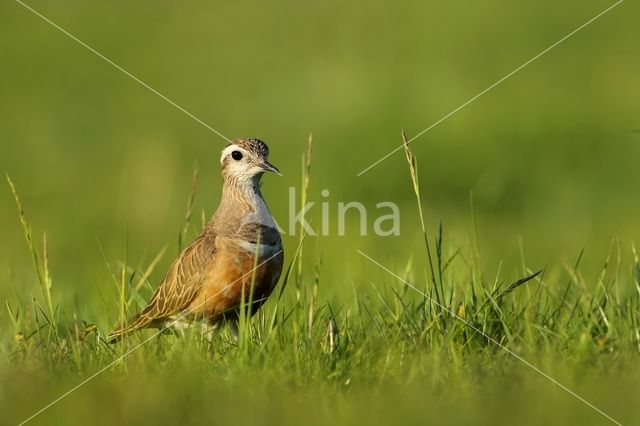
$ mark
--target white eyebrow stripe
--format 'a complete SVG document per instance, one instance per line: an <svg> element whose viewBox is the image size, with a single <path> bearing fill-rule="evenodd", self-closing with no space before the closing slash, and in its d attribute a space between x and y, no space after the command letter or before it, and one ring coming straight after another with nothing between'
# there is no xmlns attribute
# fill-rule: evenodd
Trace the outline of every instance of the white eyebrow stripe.
<svg viewBox="0 0 640 426"><path fill-rule="evenodd" d="M222 152L220 160L221 165L225 157L227 157L232 151L237 150L241 150L240 147L234 144L227 146Z"/></svg>

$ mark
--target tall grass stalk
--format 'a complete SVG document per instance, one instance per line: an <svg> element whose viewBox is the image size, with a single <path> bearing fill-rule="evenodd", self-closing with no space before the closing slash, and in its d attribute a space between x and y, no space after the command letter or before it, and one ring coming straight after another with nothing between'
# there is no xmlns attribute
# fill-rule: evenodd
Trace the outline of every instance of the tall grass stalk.
<svg viewBox="0 0 640 426"><path fill-rule="evenodd" d="M306 152L302 158L301 192L300 207L303 212L307 203L311 174L311 166L313 147L313 137L311 133L308 138ZM303 269L303 248L301 244L307 229L304 228L304 217L300 224L299 234L300 254L297 261L296 288L296 298L300 303Z"/></svg>
<svg viewBox="0 0 640 426"><path fill-rule="evenodd" d="M193 169L191 188L187 203L184 220L182 229L178 237L178 253L180 253L184 247L185 242L187 237L187 233L190 225L193 212L193 208L197 186L199 168L196 162Z"/></svg>
<svg viewBox="0 0 640 426"><path fill-rule="evenodd" d="M440 243L436 242L437 248L437 259L439 267L439 280L436 279L436 271L434 264L427 228L425 221L420 190L420 184L418 174L417 161L409 147L408 139L404 130L401 132L405 154L409 169L413 189L416 200L420 222L426 253L435 299L437 303L435 309L440 314L444 303L444 290L442 284L442 263L441 259L442 255L441 247L442 227L440 227Z"/></svg>
<svg viewBox="0 0 640 426"><path fill-rule="evenodd" d="M47 310L47 314L45 315L45 319L49 324L48 341L51 336L57 337L57 322L56 309L53 302L52 289L53 285L49 267L48 247L46 233L43 237L43 259L42 264L36 247L34 246L31 227L28 223L24 209L15 185L7 173L6 178L16 205L23 232L32 260L33 264L45 302Z"/></svg>
<svg viewBox="0 0 640 426"><path fill-rule="evenodd" d="M301 334L305 332L300 327L303 322L303 316L304 316L302 295L303 289L303 263L304 265L303 247L306 231L304 227L304 217L301 221L299 230L300 234L297 258L297 266L295 284L296 303L294 310L294 320L292 323L295 351L296 370L300 373L300 353L299 349L302 342ZM307 203L311 174L311 167L313 147L313 137L311 133L308 138L306 152L302 158L301 193L300 207L303 212Z"/></svg>

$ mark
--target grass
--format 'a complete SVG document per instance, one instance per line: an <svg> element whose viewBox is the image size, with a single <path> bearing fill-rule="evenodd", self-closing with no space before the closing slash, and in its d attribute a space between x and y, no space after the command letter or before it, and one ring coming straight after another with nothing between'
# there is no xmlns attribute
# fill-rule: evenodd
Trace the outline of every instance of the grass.
<svg viewBox="0 0 640 426"><path fill-rule="evenodd" d="M632 264L622 264L622 249L614 242L599 274L585 277L581 269L581 255L563 270L534 271L522 257L521 277L487 279L478 249L449 249L442 224L433 235L426 224L416 158L405 144L410 181L415 193L425 251L400 268L378 259L392 274L370 262L378 277L372 283L346 277L337 285L350 288L350 296L331 295L329 285L323 281L323 268L340 268L322 263L322 257L307 260L302 231L297 249L286 247L291 255L282 280L271 299L252 320L242 316L240 338L236 341L225 329L210 342L196 326L180 337L166 332L153 339L153 330L135 334L112 346L104 338L115 324L142 306L154 287L148 280L166 250L161 250L148 265L137 267L127 263L127 251L117 268L104 259L113 279L113 294L95 294L104 301L97 324L84 320L81 310L59 303L45 236L38 248L14 183L7 176L42 294L31 297L16 287L16 297L7 301L0 340L2 424L20 423L83 381L91 379L33 419L32 423L80 424L147 423L227 423L338 424L431 423L520 424L561 423L605 424L614 420L626 424L640 421L634 395L640 391L640 264L634 248ZM513 352L596 406L596 411L513 356ZM191 219L197 176L195 171L184 224L179 231L179 245L183 246ZM303 159L302 202L304 206L310 182L312 140Z"/></svg>

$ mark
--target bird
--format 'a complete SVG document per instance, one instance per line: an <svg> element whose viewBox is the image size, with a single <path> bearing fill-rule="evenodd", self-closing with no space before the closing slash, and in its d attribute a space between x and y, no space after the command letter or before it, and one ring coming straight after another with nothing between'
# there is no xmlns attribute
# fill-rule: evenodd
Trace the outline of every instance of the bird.
<svg viewBox="0 0 640 426"><path fill-rule="evenodd" d="M244 299L248 315L253 315L267 299L277 285L282 272L284 257L284 248L278 227L261 193L261 178L266 171L281 175L278 169L268 161L269 149L266 143L256 138L240 138L232 141L222 150L220 163L223 185L221 200L217 210L198 236L186 247L172 264L163 280L149 300L145 308L110 333L107 340L113 344L129 333L146 328L164 329L173 326L178 329L192 324L198 320L208 327L216 328L225 321L237 338L241 306Z"/></svg>

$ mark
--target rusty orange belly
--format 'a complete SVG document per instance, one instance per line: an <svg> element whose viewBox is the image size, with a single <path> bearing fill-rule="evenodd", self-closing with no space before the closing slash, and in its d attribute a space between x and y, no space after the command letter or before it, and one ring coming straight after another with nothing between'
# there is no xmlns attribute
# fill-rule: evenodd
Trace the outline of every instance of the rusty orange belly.
<svg viewBox="0 0 640 426"><path fill-rule="evenodd" d="M241 244L235 242L219 245L215 258L208 270L200 292L186 310L193 315L215 321L222 317L231 318L237 316L239 307L244 297L245 303L249 303L249 298L252 297L251 312L255 313L260 306L265 302L277 284L283 269L284 253L280 244L257 256Z"/></svg>

